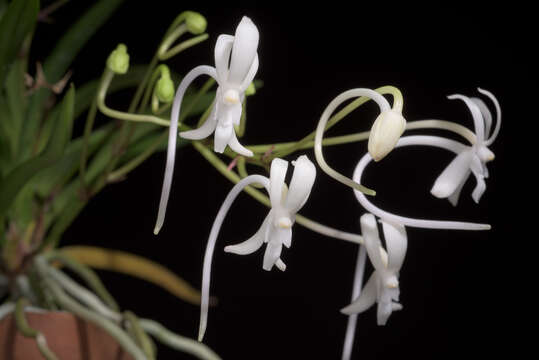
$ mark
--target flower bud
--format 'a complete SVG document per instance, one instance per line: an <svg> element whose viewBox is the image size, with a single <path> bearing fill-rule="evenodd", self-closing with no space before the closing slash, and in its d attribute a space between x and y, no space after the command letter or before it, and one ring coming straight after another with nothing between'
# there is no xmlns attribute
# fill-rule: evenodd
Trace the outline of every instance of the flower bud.
<svg viewBox="0 0 539 360"><path fill-rule="evenodd" d="M405 129L406 121L400 112L392 110L385 111L380 114L375 121L371 129L368 144L368 150L371 156L375 161L379 161L385 157L394 147Z"/></svg>
<svg viewBox="0 0 539 360"><path fill-rule="evenodd" d="M119 44L115 50L110 54L107 60L107 68L117 74L124 74L128 71L129 65L129 56L127 52L127 47L123 44Z"/></svg>
<svg viewBox="0 0 539 360"><path fill-rule="evenodd" d="M205 31L207 27L207 22L204 16L197 12L187 11L185 14L185 23L189 32L195 35L199 35Z"/></svg>
<svg viewBox="0 0 539 360"><path fill-rule="evenodd" d="M159 100L161 102L165 103L169 103L173 101L175 93L174 84L169 75L168 72L164 72L159 79L156 84L155 89L155 94Z"/></svg>

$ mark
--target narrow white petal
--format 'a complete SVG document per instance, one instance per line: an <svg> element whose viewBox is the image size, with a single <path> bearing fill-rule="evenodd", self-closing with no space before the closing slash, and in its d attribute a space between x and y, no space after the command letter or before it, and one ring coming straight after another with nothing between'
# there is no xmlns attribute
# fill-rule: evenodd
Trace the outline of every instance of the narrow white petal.
<svg viewBox="0 0 539 360"><path fill-rule="evenodd" d="M245 255L253 253L257 250L263 245L266 234L267 228L270 224L270 215L268 214L264 220L261 226L257 232L253 236L247 240L239 244L226 246L224 249L225 252L232 253L240 255Z"/></svg>
<svg viewBox="0 0 539 360"><path fill-rule="evenodd" d="M361 292L361 295L351 304L340 310L343 313L349 315L361 313L369 308L376 302L377 294L376 279L378 273L374 272L369 279Z"/></svg>
<svg viewBox="0 0 539 360"><path fill-rule="evenodd" d="M215 130L217 124L216 117L216 105L214 104L211 112L207 119L199 128L192 130L181 132L180 131L179 136L186 139L195 140L200 140L205 138L212 134Z"/></svg>
<svg viewBox="0 0 539 360"><path fill-rule="evenodd" d="M316 169L313 163L308 158L306 155L301 155L294 163L294 170L285 202L285 207L293 214L297 213L306 202L311 192L316 176Z"/></svg>
<svg viewBox="0 0 539 360"><path fill-rule="evenodd" d="M468 174L464 177L463 177L462 181L453 193L448 197L448 201L454 206L456 207L457 206L460 195L461 192L465 184L465 183L469 176L470 170L468 170Z"/></svg>
<svg viewBox="0 0 539 360"><path fill-rule="evenodd" d="M270 188L269 195L272 208L278 208L282 203L283 187L285 183L285 179L288 166L288 162L279 158L274 158L271 164L270 171Z"/></svg>
<svg viewBox="0 0 539 360"><path fill-rule="evenodd" d="M176 145L178 126L181 104L185 92L190 84L200 75L207 75L216 78L216 72L215 68L208 66L198 66L192 70L185 76L177 89L172 108L167 153L167 159L160 201L158 215L154 230L154 234L157 234L160 230L163 224L166 212L170 191L174 169Z"/></svg>
<svg viewBox="0 0 539 360"><path fill-rule="evenodd" d="M243 82L240 87L240 93L244 93L254 79L258 70L259 64L259 60L258 55L256 55L252 64Z"/></svg>
<svg viewBox="0 0 539 360"><path fill-rule="evenodd" d="M240 124L242 112L242 104L243 103L239 102L231 105L227 105L228 109L226 110L230 111L230 115L232 120L232 123L237 126L241 125Z"/></svg>
<svg viewBox="0 0 539 360"><path fill-rule="evenodd" d="M498 135L500 129L501 123L501 115L502 117L501 108L499 104L499 103L494 95L490 92L486 90L479 88L478 87L478 91L482 94L490 98L493 103L494 103L496 111L496 125L494 130L491 136L485 141L485 145L488 146L492 144L494 142Z"/></svg>
<svg viewBox="0 0 539 360"><path fill-rule="evenodd" d="M203 264L203 274L201 296L201 308L198 340L202 341L204 334L206 330L208 313L210 281L211 277L211 268L213 255L217 238L224 220L234 200L243 190L247 186L254 183L262 184L269 191L269 179L259 175L251 175L239 181L231 190L221 206L212 226L205 252Z"/></svg>
<svg viewBox="0 0 539 360"><path fill-rule="evenodd" d="M471 149L464 151L457 155L445 169L436 180L431 190L431 194L438 198L446 198L453 194L462 182L466 180L465 176L469 175L469 171L474 154L473 149Z"/></svg>
<svg viewBox="0 0 539 360"><path fill-rule="evenodd" d="M230 55L231 53L234 40L234 36L230 35L222 34L218 38L216 43L214 52L216 72L217 72L217 80L220 85L224 85L227 81L228 76Z"/></svg>
<svg viewBox="0 0 539 360"><path fill-rule="evenodd" d="M399 224L395 224L384 221L382 221L384 235L388 257L388 269L394 272L398 272L402 266L406 254L407 248L407 236L406 232L405 227Z"/></svg>
<svg viewBox="0 0 539 360"><path fill-rule="evenodd" d="M386 267L381 254L380 250L381 246L381 242L379 236L376 220L373 214L367 213L362 215L360 219L360 224L365 246L369 257L375 269L383 273Z"/></svg>
<svg viewBox="0 0 539 360"><path fill-rule="evenodd" d="M468 230L488 230L492 227L487 224L482 224L465 222L447 221L442 221L415 219L392 214L377 207L368 200L364 194L354 189L354 194L362 206L369 212L388 222L399 223L405 226L413 227L437 229ZM459 153L467 147L453 140L432 136L410 136L406 137L402 137L395 147L400 147L414 145L433 146L445 149L455 153ZM366 153L358 163L354 171L353 178L355 182L359 182L366 167L372 161L372 157Z"/></svg>
<svg viewBox="0 0 539 360"><path fill-rule="evenodd" d="M485 139L484 136L485 132L484 128L485 124L480 110L478 106L469 98L465 96L458 94L448 96L448 99L457 99L461 100L466 104L469 109L471 113L473 118L476 137L478 143L483 143Z"/></svg>
<svg viewBox="0 0 539 360"><path fill-rule="evenodd" d="M240 86L246 77L256 56L259 39L259 33L257 28L250 18L244 16L237 28L235 34L229 70L228 81L233 84Z"/></svg>
<svg viewBox="0 0 539 360"><path fill-rule="evenodd" d="M403 306L399 303L397 303L393 302L392 305L392 311L399 311L403 309Z"/></svg>
<svg viewBox="0 0 539 360"><path fill-rule="evenodd" d="M233 124L222 125L218 123L215 130L214 139L214 151L218 153L223 153L234 133Z"/></svg>
<svg viewBox="0 0 539 360"><path fill-rule="evenodd" d="M248 157L254 156L253 155L252 151L251 151L240 144L235 133L234 128L228 143L229 147L234 151L240 155L241 155Z"/></svg>
<svg viewBox="0 0 539 360"><path fill-rule="evenodd" d="M487 139L490 133L492 122L492 115L490 111L485 103L482 99L476 97L472 97L471 100L476 104L480 111L482 115L484 122L485 125L484 130L484 139Z"/></svg>
<svg viewBox="0 0 539 360"><path fill-rule="evenodd" d="M282 249L282 243L277 241L269 241L266 247L263 263L263 269L267 271L270 271L280 257Z"/></svg>

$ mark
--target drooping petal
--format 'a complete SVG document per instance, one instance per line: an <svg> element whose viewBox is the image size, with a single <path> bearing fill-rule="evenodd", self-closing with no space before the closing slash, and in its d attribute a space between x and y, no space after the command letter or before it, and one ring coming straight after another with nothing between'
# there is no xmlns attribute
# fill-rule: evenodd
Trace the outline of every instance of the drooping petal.
<svg viewBox="0 0 539 360"><path fill-rule="evenodd" d="M275 241L271 241L267 244L264 256L263 265L263 269L267 271L270 271L280 257L282 249L282 243L280 242Z"/></svg>
<svg viewBox="0 0 539 360"><path fill-rule="evenodd" d="M273 229L270 233L270 237L269 242L278 242L282 243L285 247L290 248L291 244L292 234L292 229L290 228L280 228L278 227Z"/></svg>
<svg viewBox="0 0 539 360"><path fill-rule="evenodd" d="M229 69L229 62L233 44L234 40L234 36L225 34L223 34L218 37L215 47L214 53L215 61L215 65L217 73L217 80L219 85L223 86L227 81Z"/></svg>
<svg viewBox="0 0 539 360"><path fill-rule="evenodd" d="M406 232L405 227L399 224L395 224L388 222L382 221L384 235L388 257L388 270L398 272L402 266L406 254L407 248L407 236Z"/></svg>
<svg viewBox="0 0 539 360"><path fill-rule="evenodd" d="M237 153L244 156L248 157L252 157L253 155L252 151L246 148L242 145L239 142L235 133L235 131L233 131L228 144L231 149Z"/></svg>
<svg viewBox="0 0 539 360"><path fill-rule="evenodd" d="M379 236L378 230L375 217L371 213L367 213L362 215L360 219L360 224L365 246L369 257L375 269L382 272L386 270L386 265L382 259L382 255L380 251L381 247L381 242Z"/></svg>
<svg viewBox="0 0 539 360"><path fill-rule="evenodd" d="M471 148L464 151L457 155L452 161L444 170L436 180L431 190L431 194L438 198L446 198L453 194L462 182L465 181L465 178L469 173L470 166L474 153Z"/></svg>
<svg viewBox="0 0 539 360"><path fill-rule="evenodd" d="M351 304L341 309L341 312L348 315L357 314L363 312L371 307L375 303L377 296L377 291L376 280L377 274L378 273L374 272L369 279L361 292L361 295Z"/></svg>
<svg viewBox="0 0 539 360"><path fill-rule="evenodd" d="M486 90L479 88L478 87L478 91L482 94L490 98L493 103L494 103L496 111L496 125L494 130L491 136L486 140L485 141L485 146L488 146L492 144L495 140L498 135L500 129L501 123L501 115L502 117L501 108L499 104L499 103L494 95L490 92Z"/></svg>
<svg viewBox="0 0 539 360"><path fill-rule="evenodd" d="M279 270L284 272L286 269L286 265L280 258L276 261L275 265Z"/></svg>
<svg viewBox="0 0 539 360"><path fill-rule="evenodd" d="M244 16L241 21L236 30L232 51L228 77L228 82L240 86L246 77L256 56L259 38L259 33L257 28L250 18Z"/></svg>
<svg viewBox="0 0 539 360"><path fill-rule="evenodd" d="M279 158L275 158L271 163L270 172L270 188L269 195L272 208L275 209L281 206L282 202L283 190L287 170L288 166L288 162Z"/></svg>
<svg viewBox="0 0 539 360"><path fill-rule="evenodd" d="M290 184L285 203L285 207L292 213L297 213L308 199L316 176L316 169L313 163L308 158L306 155L302 155L293 163L294 167L293 175Z"/></svg>
<svg viewBox="0 0 539 360"><path fill-rule="evenodd" d="M465 183L469 176L470 172L470 170L469 169L467 175L463 177L461 182L454 192L448 197L449 202L454 206L457 206L461 191L464 186Z"/></svg>
<svg viewBox="0 0 539 360"><path fill-rule="evenodd" d="M246 91L246 90L254 79L258 70L259 64L259 60L258 55L256 55L252 64L243 82L240 87L240 92L242 93Z"/></svg>
<svg viewBox="0 0 539 360"><path fill-rule="evenodd" d="M209 116L203 124L199 128L192 130L181 132L179 134L180 137L187 139L196 140L200 140L205 138L212 134L215 130L217 124L216 117L216 104L214 104L212 108L211 112Z"/></svg>
<svg viewBox="0 0 539 360"><path fill-rule="evenodd" d="M169 131L166 166L163 183L156 224L154 230L154 234L158 234L164 222L170 191L174 169L177 135L179 118L183 97L189 85L200 75L207 75L216 78L216 71L213 67L207 66L198 66L189 72L183 79L177 89L172 108L171 115L171 119Z"/></svg>
<svg viewBox="0 0 539 360"><path fill-rule="evenodd" d="M239 102L238 103L229 105L227 105L227 109L230 113L230 117L234 125L239 126L240 124L241 117L242 113L242 104L243 103Z"/></svg>
<svg viewBox="0 0 539 360"><path fill-rule="evenodd" d="M472 115L474 123L475 132L477 140L477 143L483 143L485 139L484 136L485 132L484 127L485 129L485 124L480 110L478 106L469 98L465 96L458 94L448 96L448 99L457 99L461 100L466 104L470 111Z"/></svg>
<svg viewBox="0 0 539 360"><path fill-rule="evenodd" d="M235 245L230 245L225 247L224 250L225 252L232 253L240 255L245 255L253 253L257 250L263 245L266 234L267 228L270 224L271 217L269 213L264 220L260 228L252 237L245 241Z"/></svg>
<svg viewBox="0 0 539 360"><path fill-rule="evenodd" d="M234 132L232 124L222 125L218 123L215 130L214 137L214 151L219 153L223 153L231 138Z"/></svg>

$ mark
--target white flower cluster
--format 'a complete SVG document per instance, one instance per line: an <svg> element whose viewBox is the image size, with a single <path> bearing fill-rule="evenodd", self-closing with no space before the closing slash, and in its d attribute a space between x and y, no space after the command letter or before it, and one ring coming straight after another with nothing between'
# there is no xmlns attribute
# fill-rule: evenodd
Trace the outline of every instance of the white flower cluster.
<svg viewBox="0 0 539 360"><path fill-rule="evenodd" d="M393 108L380 92L369 89L352 89L341 94L331 102L322 114L315 137L315 155L320 168L328 175L353 188L358 201L368 212L360 217L362 237L356 236L375 269L361 292L359 291L363 276L366 255L360 253L356 274L355 294L351 304L342 309L343 313L354 316L377 304L377 323L384 326L393 311L404 309L399 302L399 275L407 250L406 226L436 229L487 230L489 225L464 222L415 219L389 213L373 205L364 193L374 195L373 191L361 185L362 173L371 160L380 161L393 149L405 146L433 146L454 152L456 156L435 181L430 193L439 198L447 198L455 207L464 184L472 172L478 183L471 196L477 203L486 189L485 180L489 175L485 164L495 158L489 147L499 133L501 121L501 109L496 99L490 92L479 89L480 93L486 96L494 103L496 110L496 125L491 133L493 117L483 100L453 94L449 99L459 99L465 102L472 114L476 133L467 137L473 140L470 146L450 139L434 136L401 136L407 127L413 125L405 120L402 114L402 101L395 92ZM253 153L239 143L233 125L239 125L246 90L255 77L258 67L257 49L259 40L258 30L249 18L243 17L234 35L220 35L215 46L215 67L199 66L186 75L179 86L173 104L166 169L156 229L156 234L162 226L171 185L181 102L188 86L198 76L204 74L216 79L218 87L210 116L200 128L179 133L182 138L200 140L214 133L214 152L222 153L227 145L240 156L251 157ZM292 162L294 170L289 187L284 183L289 162L278 158L272 159L269 177L254 175L245 177L234 186L226 198L218 213L211 229L204 259L201 314L199 340L203 338L207 322L211 264L217 238L224 219L236 197L249 185L256 184L262 185L269 195L270 211L257 232L249 239L239 244L226 246L225 252L242 255L251 254L266 244L262 268L268 271L275 267L284 272L286 267L281 255L283 245L288 248L292 245L292 227L296 220L296 214L306 203L313 187L316 175L316 167L304 154ZM359 159L352 180L330 168L322 156L323 135L331 115L340 104L355 97L362 97L374 100L381 110L373 124L368 139L368 154ZM327 231L327 227L320 225L311 228L331 236L348 239L337 230ZM439 121L436 125L463 134L462 126ZM384 249L376 221L381 221L385 243ZM350 358L350 347L343 353L343 358Z"/></svg>

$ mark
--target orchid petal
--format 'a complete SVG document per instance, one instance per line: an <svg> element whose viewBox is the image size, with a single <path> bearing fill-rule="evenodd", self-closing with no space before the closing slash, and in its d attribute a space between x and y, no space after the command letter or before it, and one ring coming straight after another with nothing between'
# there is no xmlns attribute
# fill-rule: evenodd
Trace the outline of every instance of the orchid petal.
<svg viewBox="0 0 539 360"><path fill-rule="evenodd" d="M485 146L489 146L490 145L494 142L498 135L500 129L501 123L501 115L502 117L501 108L499 104L499 103L494 95L490 92L486 90L479 88L478 87L478 91L482 94L490 98L491 100L494 104L496 111L496 125L494 130L492 134L485 142Z"/></svg>
<svg viewBox="0 0 539 360"><path fill-rule="evenodd" d="M484 131L485 124L481 112L478 106L469 98L465 96L458 94L454 94L456 95L451 95L446 98L453 100L453 99L457 99L462 100L466 104L470 111L472 115L474 123L476 137L479 144L483 143L485 139L484 140L485 130Z"/></svg>
<svg viewBox="0 0 539 360"><path fill-rule="evenodd" d="M263 269L267 271L270 271L280 257L282 249L282 243L280 242L275 241L271 241L267 244L264 256L263 265Z"/></svg>
<svg viewBox="0 0 539 360"><path fill-rule="evenodd" d="M230 245L225 247L224 250L225 252L232 253L240 255L245 255L250 254L256 251L263 245L267 230L267 229L270 224L270 214L268 214L264 220L260 228L252 237L245 241L235 245Z"/></svg>
<svg viewBox="0 0 539 360"><path fill-rule="evenodd" d="M235 131L233 131L229 140L228 144L231 149L237 153L244 156L248 157L252 157L253 155L252 151L244 147L244 146L240 144L235 133Z"/></svg>
<svg viewBox="0 0 539 360"><path fill-rule="evenodd" d="M457 155L452 161L444 170L436 180L431 190L431 194L438 198L446 198L453 194L462 182L466 180L466 177L469 173L470 165L475 152L471 149L466 150Z"/></svg>
<svg viewBox="0 0 539 360"><path fill-rule="evenodd" d="M240 22L236 30L232 51L228 77L229 82L236 85L241 85L246 77L256 56L259 38L259 33L257 28L250 18L244 16Z"/></svg>
<svg viewBox="0 0 539 360"><path fill-rule="evenodd" d="M287 229L279 229L280 232L282 232L281 239L281 240L283 244L286 248L290 248L291 247L292 237L292 233L291 228Z"/></svg>
<svg viewBox="0 0 539 360"><path fill-rule="evenodd" d="M189 72L183 79L177 89L172 108L168 142L166 167L164 177L156 224L154 230L154 234L158 233L163 225L171 187L174 169L178 123L183 97L189 85L200 75L207 75L216 78L217 74L215 68L208 66L198 66Z"/></svg>
<svg viewBox="0 0 539 360"><path fill-rule="evenodd" d="M240 87L240 91L241 93L245 92L254 79L258 70L259 66L259 60L258 55L256 55L247 74Z"/></svg>
<svg viewBox="0 0 539 360"><path fill-rule="evenodd" d="M180 131L179 136L186 139L195 140L200 140L206 138L214 132L217 125L216 116L216 105L215 103L208 118L199 128L192 130L181 132Z"/></svg>
<svg viewBox="0 0 539 360"><path fill-rule="evenodd" d="M388 222L382 221L384 237L385 239L388 257L388 269L395 272L398 272L402 266L406 254L407 248L407 236L406 232L405 227L399 224L393 224Z"/></svg>
<svg viewBox="0 0 539 360"><path fill-rule="evenodd" d="M316 175L316 169L313 163L309 160L307 156L303 155L293 162L294 170L285 202L285 207L292 213L297 213L308 199L314 183Z"/></svg>
<svg viewBox="0 0 539 360"><path fill-rule="evenodd" d="M283 189L285 183L285 179L288 166L288 162L279 158L275 158L271 163L270 172L270 188L269 195L272 208L276 208L280 207L282 203Z"/></svg>
<svg viewBox="0 0 539 360"><path fill-rule="evenodd" d="M382 272L386 269L386 265L382 259L382 255L380 251L381 247L381 242L379 236L378 230L375 217L371 213L367 213L362 215L360 219L360 224L365 246L369 257L375 269Z"/></svg>
<svg viewBox="0 0 539 360"><path fill-rule="evenodd" d="M341 309L341 313L349 315L361 313L365 311L371 307L376 301L377 296L377 292L376 279L378 273L374 272L369 279L361 292L361 295L351 304Z"/></svg>
<svg viewBox="0 0 539 360"><path fill-rule="evenodd" d="M457 206L460 195L461 192L468 177L469 177L470 171L469 169L468 172L466 176L464 176L461 182L454 192L448 197L449 202L454 206Z"/></svg>
<svg viewBox="0 0 539 360"><path fill-rule="evenodd" d="M482 115L484 122L485 126L484 131L484 138L487 139L490 133L492 122L492 115L490 111L485 103L482 99L476 97L472 97L471 100L476 104L480 111Z"/></svg>
<svg viewBox="0 0 539 360"><path fill-rule="evenodd" d="M232 124L223 125L217 124L214 135L214 151L219 153L223 153L225 149L233 135L234 131Z"/></svg>
<svg viewBox="0 0 539 360"><path fill-rule="evenodd" d="M229 67L229 62L233 44L234 40L234 36L225 34L221 34L218 38L216 43L214 52L216 72L217 72L217 78L219 85L223 85L227 82Z"/></svg>
<svg viewBox="0 0 539 360"><path fill-rule="evenodd" d="M237 126L241 125L240 124L242 112L242 104L243 103L239 102L238 103L229 105L227 105L228 109L227 110L230 114L231 119L233 124Z"/></svg>

